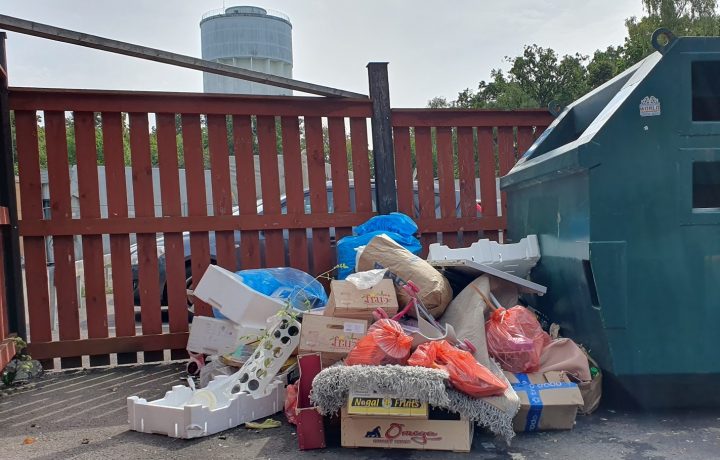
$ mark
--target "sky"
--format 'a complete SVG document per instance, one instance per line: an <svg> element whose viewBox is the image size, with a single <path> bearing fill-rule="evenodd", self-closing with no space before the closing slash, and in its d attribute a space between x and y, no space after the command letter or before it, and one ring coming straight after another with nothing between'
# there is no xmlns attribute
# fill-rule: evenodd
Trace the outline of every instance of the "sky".
<svg viewBox="0 0 720 460"><path fill-rule="evenodd" d="M236 2L225 0L225 5L250 4L280 11L288 15L293 25L294 79L367 94L367 62L389 61L390 98L392 107L424 107L429 99L439 95L453 100L458 92L489 78L491 69L507 67L503 57L521 54L524 45L534 44L555 49L560 54L591 54L596 50L623 43L625 35L625 18L642 15L641 0L455 0L451 1L403 0L254 0ZM199 19L207 11L223 7L223 0L0 0L0 13L46 24L188 55L200 57ZM202 92L202 76L200 72L8 32L7 48L9 77L11 86Z"/></svg>

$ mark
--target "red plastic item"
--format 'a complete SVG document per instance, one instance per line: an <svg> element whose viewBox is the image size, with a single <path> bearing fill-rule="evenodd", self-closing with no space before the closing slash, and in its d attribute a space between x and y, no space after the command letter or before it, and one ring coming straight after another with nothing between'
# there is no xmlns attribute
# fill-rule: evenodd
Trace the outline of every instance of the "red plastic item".
<svg viewBox="0 0 720 460"><path fill-rule="evenodd" d="M422 343L408 359L408 365L440 369L445 370L449 375L449 381L454 388L475 398L500 395L507 389L507 384L494 375L491 371L481 364L468 352L454 347L445 340Z"/></svg>
<svg viewBox="0 0 720 460"><path fill-rule="evenodd" d="M286 389L286 396L284 404L284 412L288 422L294 425L297 425L297 415L298 393L297 384L289 384Z"/></svg>
<svg viewBox="0 0 720 460"><path fill-rule="evenodd" d="M350 352L345 361L346 365L361 365L405 364L410 353L413 339L405 333L399 323L391 319L380 319L369 328L367 335L359 340L357 344Z"/></svg>
<svg viewBox="0 0 720 460"><path fill-rule="evenodd" d="M299 449L302 450L321 449L326 447L323 416L319 412L316 407L312 406L310 399L310 394L312 387L312 381L322 368L320 353L311 353L298 356L298 364L300 371L300 378L297 384L298 393L296 415L297 432Z"/></svg>
<svg viewBox="0 0 720 460"><path fill-rule="evenodd" d="M492 313L486 324L486 334L487 346L489 354L498 361L503 369L515 373L537 372L539 368L540 358L543 348L551 342L550 336L543 330L536 317L532 312L521 306L516 306L509 309L499 308Z"/></svg>

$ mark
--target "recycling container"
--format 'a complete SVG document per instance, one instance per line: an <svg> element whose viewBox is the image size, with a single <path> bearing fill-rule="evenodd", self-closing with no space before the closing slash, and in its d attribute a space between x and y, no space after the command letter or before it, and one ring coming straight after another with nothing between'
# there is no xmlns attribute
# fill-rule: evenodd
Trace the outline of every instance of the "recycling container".
<svg viewBox="0 0 720 460"><path fill-rule="evenodd" d="M567 107L499 183L508 196L508 237L512 242L531 234L538 235L542 259L531 274L532 281L548 286L546 296L527 298L529 303L561 326L561 333L584 345L606 373L606 395L648 407L720 406L720 348L717 343L720 336L720 38L690 37L675 38L668 30L658 30L652 37L655 53Z"/></svg>

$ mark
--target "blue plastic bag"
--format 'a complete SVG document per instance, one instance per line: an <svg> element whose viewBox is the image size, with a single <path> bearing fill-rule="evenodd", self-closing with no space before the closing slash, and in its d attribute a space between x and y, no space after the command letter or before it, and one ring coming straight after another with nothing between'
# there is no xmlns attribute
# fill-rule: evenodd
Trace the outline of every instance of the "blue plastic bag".
<svg viewBox="0 0 720 460"><path fill-rule="evenodd" d="M400 235L411 236L417 233L418 229L417 224L408 216L402 213L396 212L385 215L378 215L373 217L364 223L356 227L355 231L355 235L363 235L372 232L382 231L395 233Z"/></svg>
<svg viewBox="0 0 720 460"><path fill-rule="evenodd" d="M305 311L324 307L328 300L327 295L322 285L310 275L300 270L285 267L277 268L243 270L235 273L247 286L254 290L270 297L287 300L291 308L301 311ZM213 308L214 316L222 319L226 318L217 310Z"/></svg>
<svg viewBox="0 0 720 460"><path fill-rule="evenodd" d="M338 269L338 279L344 279L355 271L356 249L369 243L372 238L383 233L414 254L419 254L422 248L420 241L412 235L417 232L418 228L414 221L405 214L395 212L390 214L376 216L355 228L355 236L350 236L340 239L337 244L337 252L338 262L343 268Z"/></svg>

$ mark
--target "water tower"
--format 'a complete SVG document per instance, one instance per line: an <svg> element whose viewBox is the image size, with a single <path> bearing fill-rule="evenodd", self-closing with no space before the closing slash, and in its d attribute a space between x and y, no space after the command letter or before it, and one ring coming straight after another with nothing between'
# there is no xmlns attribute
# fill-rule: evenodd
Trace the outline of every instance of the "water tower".
<svg viewBox="0 0 720 460"><path fill-rule="evenodd" d="M252 6L234 6L224 9L214 10L204 14L200 22L202 55L203 59L251 70L292 78L293 59L292 54L292 24L285 14ZM266 95L292 95L291 90L208 73L204 73L203 78L204 93L228 93Z"/></svg>

